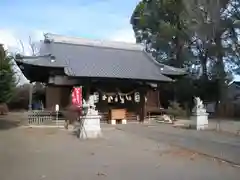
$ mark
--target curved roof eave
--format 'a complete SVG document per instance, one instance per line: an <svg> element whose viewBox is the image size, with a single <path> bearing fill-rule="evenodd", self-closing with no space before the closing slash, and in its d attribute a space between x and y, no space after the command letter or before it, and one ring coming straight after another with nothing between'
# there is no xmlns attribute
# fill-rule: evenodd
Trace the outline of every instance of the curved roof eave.
<svg viewBox="0 0 240 180"><path fill-rule="evenodd" d="M166 65L155 60L149 53L144 50L143 49L144 54L156 64L161 70L161 74L165 75L169 75L176 76L186 75L188 74L186 70L187 69L173 67L173 66Z"/></svg>
<svg viewBox="0 0 240 180"><path fill-rule="evenodd" d="M136 79L124 77L125 78L119 77L109 77L105 76L107 77L92 76L92 77L87 76L85 77L92 78L107 78L105 79L111 78L122 79L129 80L129 79L142 81L155 82L174 82L175 80L162 74L159 74L159 79ZM85 78L82 76L76 76L75 74L70 68L66 67L64 68L64 72L67 76L72 77L81 77Z"/></svg>
<svg viewBox="0 0 240 180"><path fill-rule="evenodd" d="M51 61L50 57L46 57L30 56L26 57L28 56L21 58L15 58L15 62L18 64L26 64L35 66L46 67L59 68L63 68L66 66L59 61Z"/></svg>

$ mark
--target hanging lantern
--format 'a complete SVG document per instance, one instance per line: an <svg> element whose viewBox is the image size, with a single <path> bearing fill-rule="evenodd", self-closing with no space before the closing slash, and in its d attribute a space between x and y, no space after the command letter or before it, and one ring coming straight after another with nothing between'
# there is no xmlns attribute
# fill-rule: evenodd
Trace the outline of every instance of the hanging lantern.
<svg viewBox="0 0 240 180"><path fill-rule="evenodd" d="M140 93L139 92L135 92L134 95L134 101L137 103L141 102L140 101Z"/></svg>
<svg viewBox="0 0 240 180"><path fill-rule="evenodd" d="M98 103L99 101L99 94L100 93L96 92L94 94L94 103Z"/></svg>

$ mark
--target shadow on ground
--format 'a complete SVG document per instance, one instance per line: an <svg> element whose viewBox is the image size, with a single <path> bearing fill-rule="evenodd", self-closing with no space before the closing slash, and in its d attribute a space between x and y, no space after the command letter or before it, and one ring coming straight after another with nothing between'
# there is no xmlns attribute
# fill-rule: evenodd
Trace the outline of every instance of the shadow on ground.
<svg viewBox="0 0 240 180"><path fill-rule="evenodd" d="M20 122L16 121L9 120L4 118L4 116L0 116L0 130L6 130L18 127L19 125L20 127Z"/></svg>

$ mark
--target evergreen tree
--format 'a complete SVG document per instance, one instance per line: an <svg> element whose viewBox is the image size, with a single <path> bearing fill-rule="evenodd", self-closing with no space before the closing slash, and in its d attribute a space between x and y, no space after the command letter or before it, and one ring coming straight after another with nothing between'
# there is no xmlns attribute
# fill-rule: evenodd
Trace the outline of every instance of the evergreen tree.
<svg viewBox="0 0 240 180"><path fill-rule="evenodd" d="M136 7L131 18L131 22L136 38L137 42L145 44L147 50L157 61L177 67L184 67L188 68L190 77L186 83L191 80L198 82L197 84L201 84L201 89L204 89L203 97L207 97L209 93L207 90L208 86L214 84L217 86L218 94L216 101L219 102L224 100L226 85L231 78L234 72L240 74L240 59L239 51L240 47L239 38L240 22L239 24L240 14L240 5L239 0L217 0L213 1L205 0L142 0ZM179 92L186 92L186 95L190 95L192 91L197 88L191 87L186 84L182 81L181 87L186 87L185 90L179 90ZM199 94L198 90L195 94Z"/></svg>
<svg viewBox="0 0 240 180"><path fill-rule="evenodd" d="M4 104L9 102L10 101L13 94L14 90L16 86L15 82L14 73L12 67L12 57L8 55L7 54L2 45L0 45L0 104Z"/></svg>

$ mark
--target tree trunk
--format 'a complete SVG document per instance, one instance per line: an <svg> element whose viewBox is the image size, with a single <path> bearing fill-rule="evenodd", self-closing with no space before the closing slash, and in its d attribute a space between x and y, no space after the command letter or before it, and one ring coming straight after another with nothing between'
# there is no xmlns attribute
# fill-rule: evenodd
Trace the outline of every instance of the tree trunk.
<svg viewBox="0 0 240 180"><path fill-rule="evenodd" d="M206 83L208 79L207 66L207 56L203 56L199 57L203 60L201 60L202 68L202 78Z"/></svg>
<svg viewBox="0 0 240 180"><path fill-rule="evenodd" d="M175 53L176 57L175 55L176 58L175 67L180 68L182 68L183 64L182 55L183 45L181 40L180 35L181 34L177 33L175 41L176 47L175 51L176 55ZM180 23L180 19L178 16L178 19L177 28L179 32L183 29L182 28Z"/></svg>
<svg viewBox="0 0 240 180"><path fill-rule="evenodd" d="M216 66L217 70L218 86L218 97L217 104L216 109L217 107L217 111L219 114L220 107L219 109L220 104L223 105L225 101L226 85L225 81L226 79L226 74L223 61L223 57L224 55L222 51L221 34L217 34L216 38L215 39L216 44L217 48L217 57L216 55L217 61Z"/></svg>

